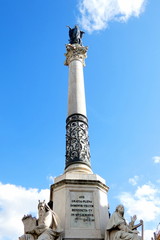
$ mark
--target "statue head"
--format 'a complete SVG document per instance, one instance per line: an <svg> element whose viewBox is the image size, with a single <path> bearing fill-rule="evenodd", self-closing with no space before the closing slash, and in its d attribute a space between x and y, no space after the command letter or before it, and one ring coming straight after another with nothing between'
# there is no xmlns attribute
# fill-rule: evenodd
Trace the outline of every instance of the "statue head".
<svg viewBox="0 0 160 240"><path fill-rule="evenodd" d="M38 212L40 213L49 211L53 209L53 201L51 201L47 204L46 202L45 204L45 199L42 203L39 199L38 208Z"/></svg>
<svg viewBox="0 0 160 240"><path fill-rule="evenodd" d="M116 212L120 213L123 217L124 214L124 206L121 204L119 204L116 208Z"/></svg>
<svg viewBox="0 0 160 240"><path fill-rule="evenodd" d="M76 24L74 28L79 30L79 26Z"/></svg>
<svg viewBox="0 0 160 240"><path fill-rule="evenodd" d="M42 203L39 199L38 207L38 211L44 211L45 209L45 205L46 207L45 199Z"/></svg>

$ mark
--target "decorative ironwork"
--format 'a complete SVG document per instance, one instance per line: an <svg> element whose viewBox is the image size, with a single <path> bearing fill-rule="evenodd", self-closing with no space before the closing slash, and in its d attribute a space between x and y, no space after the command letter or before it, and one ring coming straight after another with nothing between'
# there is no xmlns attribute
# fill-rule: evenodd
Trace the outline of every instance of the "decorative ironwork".
<svg viewBox="0 0 160 240"><path fill-rule="evenodd" d="M84 115L80 114L73 114L68 117L66 121L66 168L70 165L76 163L82 163L88 165L90 168L90 150L88 134L88 121L86 117Z"/></svg>

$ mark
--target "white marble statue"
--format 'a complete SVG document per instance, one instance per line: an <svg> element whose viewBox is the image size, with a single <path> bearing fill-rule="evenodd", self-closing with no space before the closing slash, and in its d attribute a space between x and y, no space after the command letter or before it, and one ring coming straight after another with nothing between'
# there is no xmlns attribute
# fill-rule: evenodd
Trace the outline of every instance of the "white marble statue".
<svg viewBox="0 0 160 240"><path fill-rule="evenodd" d="M137 220L136 216L135 214L132 218L131 216L131 221L128 226L124 218L124 206L122 205L118 205L116 208L115 212L112 215L107 224L107 226L105 236L105 240L119 240L123 239L126 240L142 240L142 239L138 234L139 232L135 229L138 227L141 225L142 225L142 220L139 225L134 225L134 222Z"/></svg>
<svg viewBox="0 0 160 240"><path fill-rule="evenodd" d="M25 234L20 237L19 236L19 240L55 240L59 238L60 238L62 231L60 224L60 221L58 217L54 211L52 211L48 204L45 203L45 201L41 202L39 200L38 208L38 212L39 218L37 219L29 215L23 217L22 220L24 224L24 230Z"/></svg>

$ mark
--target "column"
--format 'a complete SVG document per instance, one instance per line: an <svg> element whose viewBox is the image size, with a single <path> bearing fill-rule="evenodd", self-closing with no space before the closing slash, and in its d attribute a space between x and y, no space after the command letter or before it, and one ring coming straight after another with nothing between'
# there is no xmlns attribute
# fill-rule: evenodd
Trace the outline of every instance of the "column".
<svg viewBox="0 0 160 240"><path fill-rule="evenodd" d="M68 115L66 121L66 156L65 169L72 165L77 166L83 164L90 168L91 167L90 162L90 151L88 135L88 120L86 114L85 90L84 83L83 66L85 66L85 58L87 57L87 53L88 47L81 46L80 44L67 44L66 47L67 53L65 54L66 58L65 65L69 67L69 71L68 94Z"/></svg>

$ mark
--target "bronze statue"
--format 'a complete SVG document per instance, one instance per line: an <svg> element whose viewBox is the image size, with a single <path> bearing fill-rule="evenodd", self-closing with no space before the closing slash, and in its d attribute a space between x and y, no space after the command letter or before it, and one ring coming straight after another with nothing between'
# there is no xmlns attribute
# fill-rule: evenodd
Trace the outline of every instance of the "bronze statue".
<svg viewBox="0 0 160 240"><path fill-rule="evenodd" d="M81 31L80 30L78 25L74 25L76 26L73 28L69 27L71 26L67 26L69 29L69 39L70 37L69 42L71 44L80 44L82 47L82 37L85 32Z"/></svg>

